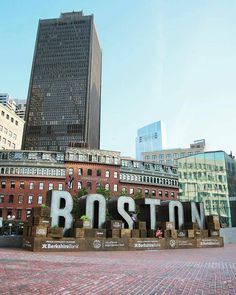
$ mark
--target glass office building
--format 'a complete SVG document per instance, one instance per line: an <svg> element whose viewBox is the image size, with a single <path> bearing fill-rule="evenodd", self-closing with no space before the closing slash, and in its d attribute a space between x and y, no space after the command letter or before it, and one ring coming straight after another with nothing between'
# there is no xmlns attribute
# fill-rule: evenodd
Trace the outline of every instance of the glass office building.
<svg viewBox="0 0 236 295"><path fill-rule="evenodd" d="M62 13L60 18L40 20L39 23L29 88L26 112L26 124L23 143L23 148L29 150L40 150L63 151L68 147L86 147L99 149L100 145L101 81L101 69L102 55L94 23L94 19L93 15L84 16L82 12L72 12L70 13Z"/></svg>
<svg viewBox="0 0 236 295"><path fill-rule="evenodd" d="M204 202L205 215L219 215L221 223L227 224L227 226L236 226L236 163L233 157L228 155L222 151L216 151L214 152L206 152L179 159L178 160L179 188L179 197L180 201L189 201Z"/></svg>
<svg viewBox="0 0 236 295"><path fill-rule="evenodd" d="M163 121L158 121L138 129L137 133L136 142L136 159L141 160L143 160L144 157L142 153L147 152L151 152L161 150L166 148L166 129L165 125Z"/></svg>

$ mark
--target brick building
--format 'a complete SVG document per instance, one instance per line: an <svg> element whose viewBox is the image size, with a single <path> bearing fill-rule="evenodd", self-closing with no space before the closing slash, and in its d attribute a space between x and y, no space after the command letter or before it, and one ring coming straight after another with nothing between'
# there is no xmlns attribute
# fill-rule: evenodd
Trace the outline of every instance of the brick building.
<svg viewBox="0 0 236 295"><path fill-rule="evenodd" d="M178 191L177 171L174 167L155 163L138 161L128 158L121 157L120 152L109 151L74 148L69 148L64 152L32 151L22 151L6 150L0 152L0 215L5 221L8 215L15 215L16 219L23 220L30 214L32 207L45 203L46 193L50 189L59 190L66 190L70 192L72 196L76 196L77 190L81 188L87 188L90 193L96 193L97 187L103 187L107 190L111 190L112 196L117 196L121 194L126 194L132 196L141 195L147 197L159 198L163 200L176 199Z"/></svg>

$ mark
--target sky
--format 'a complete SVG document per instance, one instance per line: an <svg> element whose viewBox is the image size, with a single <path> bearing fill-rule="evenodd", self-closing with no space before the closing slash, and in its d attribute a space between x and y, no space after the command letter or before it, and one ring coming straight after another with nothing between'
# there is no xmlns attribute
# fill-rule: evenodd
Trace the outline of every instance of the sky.
<svg viewBox="0 0 236 295"><path fill-rule="evenodd" d="M103 54L102 83L101 149L120 151L123 156L135 156L135 139L138 129L157 120L164 120L167 130L167 148L188 147L194 140L205 138L207 150L223 150L236 154L236 138L234 131L236 120L236 0L136 0L33 0L0 0L0 92L8 93L14 98L25 99L27 95L37 29L39 19L59 17L61 12L78 11L83 10L84 14L94 14L96 27Z"/></svg>

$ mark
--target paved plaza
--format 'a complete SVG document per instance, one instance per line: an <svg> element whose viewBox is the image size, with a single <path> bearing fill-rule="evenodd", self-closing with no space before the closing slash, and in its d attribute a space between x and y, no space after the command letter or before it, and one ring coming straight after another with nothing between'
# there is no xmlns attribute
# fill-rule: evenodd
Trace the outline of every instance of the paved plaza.
<svg viewBox="0 0 236 295"><path fill-rule="evenodd" d="M61 294L65 295L74 294L131 294L135 295L150 294L208 294L236 294L236 245L227 245L223 248L219 248L176 250L117 252L73 252L36 253L15 249L6 249L0 248L0 295L12 294L17 295L24 294Z"/></svg>

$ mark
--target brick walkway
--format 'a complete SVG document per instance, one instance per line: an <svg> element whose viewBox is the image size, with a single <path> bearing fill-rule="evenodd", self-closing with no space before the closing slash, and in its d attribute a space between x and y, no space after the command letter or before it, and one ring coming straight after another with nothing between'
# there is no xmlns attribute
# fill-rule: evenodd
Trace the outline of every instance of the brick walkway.
<svg viewBox="0 0 236 295"><path fill-rule="evenodd" d="M131 294L139 295L148 294L201 294L205 295L216 294L236 294L236 245L227 245L223 248L200 249L124 252L88 252L66 253L61 252L47 253L36 253L20 250L4 249L0 248L0 295L12 294L16 295L25 294L55 294L59 295L80 294L113 294Z"/></svg>

